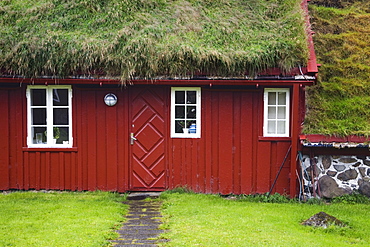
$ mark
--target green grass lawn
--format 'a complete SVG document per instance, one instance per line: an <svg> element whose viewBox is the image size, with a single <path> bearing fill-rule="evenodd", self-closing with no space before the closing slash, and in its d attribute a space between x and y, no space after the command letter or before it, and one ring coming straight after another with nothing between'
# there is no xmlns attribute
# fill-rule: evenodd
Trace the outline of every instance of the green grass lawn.
<svg viewBox="0 0 370 247"><path fill-rule="evenodd" d="M160 199L164 202L162 211L165 223L162 227L171 230L161 236L172 240L162 245L171 246L370 246L370 204L353 204L337 203L317 205L298 203L266 203L237 200L228 200L216 195L164 192ZM125 199L114 193L104 192L66 193L51 193L17 192L9 194L0 194L0 246L104 246L109 245L108 239L115 239L117 235L114 230L122 226L123 216L127 211L127 206L119 202ZM332 226L326 229L301 226L300 222L321 211L331 214L348 225L342 228Z"/></svg>
<svg viewBox="0 0 370 247"><path fill-rule="evenodd" d="M166 222L163 226L171 231L161 236L172 240L165 246L296 246L370 246L370 204L351 204L337 203L317 205L298 203L270 203L250 202L239 200L229 200L215 195L162 193L163 205L163 212ZM332 226L326 229L304 226L299 224L321 210L336 217L349 226L343 228Z"/></svg>
<svg viewBox="0 0 370 247"><path fill-rule="evenodd" d="M124 204L120 203L124 198L115 193L102 192L68 193L67 192L57 193L16 192L8 194L0 194L0 246L75 246L105 246L109 244L108 239L113 239L118 236L114 229L119 228L127 208Z"/></svg>

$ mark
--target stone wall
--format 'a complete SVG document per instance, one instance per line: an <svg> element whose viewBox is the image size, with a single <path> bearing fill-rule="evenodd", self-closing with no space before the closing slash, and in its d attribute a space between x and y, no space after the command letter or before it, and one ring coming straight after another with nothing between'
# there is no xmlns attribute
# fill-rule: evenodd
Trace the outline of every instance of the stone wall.
<svg viewBox="0 0 370 247"><path fill-rule="evenodd" d="M303 170L304 194L309 197L318 197L331 198L351 193L355 191L370 197L370 156L340 156L322 155L316 156L310 159L310 156L304 155L301 163Z"/></svg>

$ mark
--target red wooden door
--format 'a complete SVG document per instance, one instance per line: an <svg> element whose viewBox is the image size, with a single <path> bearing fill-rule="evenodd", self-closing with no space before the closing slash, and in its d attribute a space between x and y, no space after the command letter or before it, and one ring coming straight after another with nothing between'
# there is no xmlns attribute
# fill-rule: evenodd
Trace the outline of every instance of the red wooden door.
<svg viewBox="0 0 370 247"><path fill-rule="evenodd" d="M160 191L166 189L167 180L165 153L165 143L166 129L165 117L166 112L165 103L167 90L163 88L155 88L132 88L130 104L131 106L131 133L130 140L131 144L130 161L130 190L137 191Z"/></svg>

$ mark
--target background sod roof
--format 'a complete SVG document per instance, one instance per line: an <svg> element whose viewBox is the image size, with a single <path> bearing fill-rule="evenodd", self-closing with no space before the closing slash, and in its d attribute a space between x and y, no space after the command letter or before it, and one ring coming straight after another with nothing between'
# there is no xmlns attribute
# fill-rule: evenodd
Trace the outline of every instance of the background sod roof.
<svg viewBox="0 0 370 247"><path fill-rule="evenodd" d="M316 33L314 37L315 48L318 61L322 65L319 71L318 85L308 88L308 110L304 126L304 132L310 134L321 134L342 136L351 135L363 135L368 136L370 132L370 1L366 0L315 0L310 2L310 12L313 29Z"/></svg>

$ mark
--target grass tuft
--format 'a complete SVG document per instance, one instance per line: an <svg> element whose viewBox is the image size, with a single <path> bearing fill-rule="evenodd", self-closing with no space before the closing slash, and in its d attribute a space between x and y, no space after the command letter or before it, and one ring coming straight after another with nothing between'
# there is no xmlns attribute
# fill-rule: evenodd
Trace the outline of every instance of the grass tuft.
<svg viewBox="0 0 370 247"><path fill-rule="evenodd" d="M353 194L348 194L333 198L331 201L334 203L353 204L370 204L370 198L366 196L359 193L351 193Z"/></svg>
<svg viewBox="0 0 370 247"><path fill-rule="evenodd" d="M266 193L265 194L261 194L243 195L239 196L239 198L238 199L242 201L253 202L275 203L287 203L295 201L296 200L291 199L287 196L276 193L272 194Z"/></svg>

